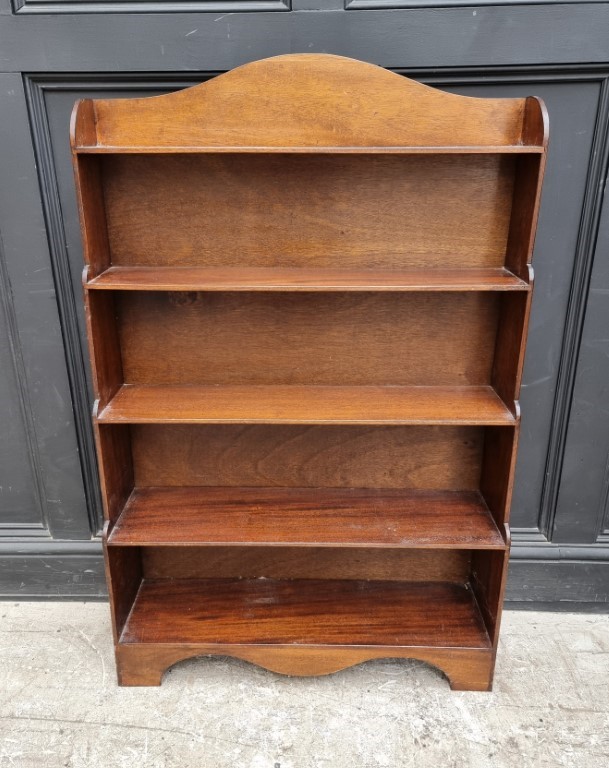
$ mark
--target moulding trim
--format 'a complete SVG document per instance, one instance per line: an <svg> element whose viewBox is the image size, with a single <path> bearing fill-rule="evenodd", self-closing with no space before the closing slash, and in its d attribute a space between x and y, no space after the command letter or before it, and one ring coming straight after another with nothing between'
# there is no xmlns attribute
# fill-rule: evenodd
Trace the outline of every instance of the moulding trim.
<svg viewBox="0 0 609 768"><path fill-rule="evenodd" d="M163 14L205 12L239 13L244 12L285 12L291 10L290 0L177 0L173 2L169 0L13 0L13 12L18 15L53 14L85 14L148 13Z"/></svg>
<svg viewBox="0 0 609 768"><path fill-rule="evenodd" d="M28 524L12 524L0 526L0 538L18 536L49 537L48 510L38 442L35 438L36 430L27 384L26 369L22 353L13 298L2 238L0 234L0 311L4 315L9 347L17 389L19 408L24 427L24 437L34 485L34 494L36 506L40 519L40 523Z"/></svg>
<svg viewBox="0 0 609 768"><path fill-rule="evenodd" d="M348 11L355 10L405 10L415 8L424 9L466 7L472 7L472 0L345 0L344 9ZM597 4L605 2L605 0L484 0L475 4L479 7L496 6L556 5L571 4Z"/></svg>
<svg viewBox="0 0 609 768"><path fill-rule="evenodd" d="M100 491L100 484L95 452L95 444L91 421L91 409L87 383L85 353L80 342L80 332L61 207L52 150L48 117L44 102L44 92L33 79L26 76L23 81L30 118L30 126L40 185L42 206L45 218L51 266L66 358L66 367L75 415L75 428L91 533L96 534L100 530L103 518Z"/></svg>

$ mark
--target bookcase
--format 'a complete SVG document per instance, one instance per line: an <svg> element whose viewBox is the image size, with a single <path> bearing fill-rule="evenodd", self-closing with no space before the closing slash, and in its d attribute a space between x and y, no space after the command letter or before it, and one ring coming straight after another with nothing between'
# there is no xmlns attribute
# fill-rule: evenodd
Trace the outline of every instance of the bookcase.
<svg viewBox="0 0 609 768"><path fill-rule="evenodd" d="M547 143L547 117L540 99L476 99L443 93L372 65L334 55L285 55L249 64L182 92L152 98L78 101L73 111L71 137L85 253L84 288L95 397L94 420L105 513L104 546L119 682L123 685L159 685L164 670L184 658L208 654L230 655L289 675L321 675L379 657L420 659L444 671L453 689L489 690L492 681L510 542L508 520L519 426L518 398L533 280L530 264Z"/></svg>

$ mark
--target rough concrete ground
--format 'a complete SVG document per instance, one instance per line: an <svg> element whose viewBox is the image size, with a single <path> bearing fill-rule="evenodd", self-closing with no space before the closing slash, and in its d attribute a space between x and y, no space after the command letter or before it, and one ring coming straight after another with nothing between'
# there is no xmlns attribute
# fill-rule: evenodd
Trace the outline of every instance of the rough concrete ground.
<svg viewBox="0 0 609 768"><path fill-rule="evenodd" d="M609 765L609 616L515 612L506 612L493 694L451 692L441 673L416 662L376 661L325 678L303 679L281 677L236 660L205 658L184 662L167 673L161 688L118 688L115 679L108 606L102 603L0 603L0 767L141 768L356 768L425 768L526 768L530 767L604 768Z"/></svg>

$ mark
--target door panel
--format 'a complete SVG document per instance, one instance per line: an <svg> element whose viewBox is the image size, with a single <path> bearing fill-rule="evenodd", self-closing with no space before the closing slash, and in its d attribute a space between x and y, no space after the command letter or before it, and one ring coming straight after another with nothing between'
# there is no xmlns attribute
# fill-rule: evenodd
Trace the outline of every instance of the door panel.
<svg viewBox="0 0 609 768"><path fill-rule="evenodd" d="M533 260L535 287L521 395L522 425L511 520L512 530L515 535L548 537L551 515L544 507L544 485L559 478L546 478L546 465L558 376L560 367L565 320L577 250L579 226L588 189L588 161L591 151L602 88L599 80L588 82L547 82L528 79L525 84L517 85L460 87L457 92L472 96L520 97L534 94L544 99L550 118L550 142L540 215Z"/></svg>
<svg viewBox="0 0 609 768"><path fill-rule="evenodd" d="M540 221L534 259L536 286L522 394L523 423L516 489L512 512L512 526L527 533L544 530L545 521L540 520L540 507L543 490L547 449L561 350L564 321L577 245L578 229L587 184L587 164L595 128L601 86L598 80L583 83L531 81L515 84L499 80L491 85L464 84L441 85L448 90L471 96L512 98L534 93L546 101L553 127ZM137 83L125 83L123 88L102 88L97 84L77 89L69 82L62 84L54 80L49 88L43 81L36 84L42 93L53 153L55 170L75 296L79 297L82 263L79 226L75 202L67 136L70 112L75 99L91 97L103 98L160 94L170 89L151 81L149 90L142 90L142 79ZM86 350L81 308L77 301L80 323L81 343ZM174 86L183 87L185 82L177 80Z"/></svg>
<svg viewBox="0 0 609 768"><path fill-rule="evenodd" d="M553 536L554 542L609 545L609 205L605 196L597 246L597 256L593 265L569 422L560 491L556 512Z"/></svg>
<svg viewBox="0 0 609 768"><path fill-rule="evenodd" d="M27 434L27 448L34 477L23 472L15 476L23 485L23 492L35 495L41 523L55 539L90 540L91 531L83 487L71 393L66 365L66 351L59 315L35 158L30 135L29 118L22 77L15 74L0 74L0 229L4 304L9 318L8 329L12 343L14 374L19 382L19 399L3 405L9 413L21 413ZM7 530L4 535L20 535L18 530Z"/></svg>
<svg viewBox="0 0 609 768"><path fill-rule="evenodd" d="M551 122L549 158L534 259L536 286L522 394L523 425L512 516L515 542L507 597L519 601L609 601L609 439L607 377L609 213L599 223L609 148L609 3L485 5L437 8L423 0L406 5L431 6L389 10L386 0L285 0L110 0L0 0L0 228L3 289L0 319L0 401L5 438L0 447L0 594L63 595L103 594L98 479L90 421L91 392L84 333L81 280L82 256L68 140L69 115L76 98L153 95L186 87L245 62L287 52L331 52L371 61L446 89L472 96L541 96L547 103ZM51 577L44 574L49 557L54 564Z"/></svg>
<svg viewBox="0 0 609 768"><path fill-rule="evenodd" d="M14 532L18 529L22 536L35 531L39 533L45 529L36 492L36 485L32 467L29 460L28 431L24 409L23 394L19 389L19 383L16 368L19 362L13 357L15 346L9 335L9 325L11 318L10 294L5 277L2 282L0 298L4 312L0 317L0 420L4 429L0 445L0 535L7 530Z"/></svg>

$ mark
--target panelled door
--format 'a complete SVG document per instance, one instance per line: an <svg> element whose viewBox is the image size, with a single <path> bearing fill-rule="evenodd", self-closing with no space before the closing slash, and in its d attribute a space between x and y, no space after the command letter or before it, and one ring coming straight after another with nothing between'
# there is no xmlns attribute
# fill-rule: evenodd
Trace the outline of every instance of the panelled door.
<svg viewBox="0 0 609 768"><path fill-rule="evenodd" d="M550 151L535 254L536 287L522 397L523 425L512 516L514 542L508 594L511 601L603 603L609 599L609 217L604 195L609 147L609 3L499 2L466 5L460 0L85 0L0 0L0 513L0 593L9 596L92 596L105 594L100 539L101 515L96 464L90 420L91 394L84 335L81 290L82 256L68 141L69 114L76 98L154 95L189 86L250 60L290 52L328 52L370 61L453 92L474 96L542 96L550 113Z"/></svg>

